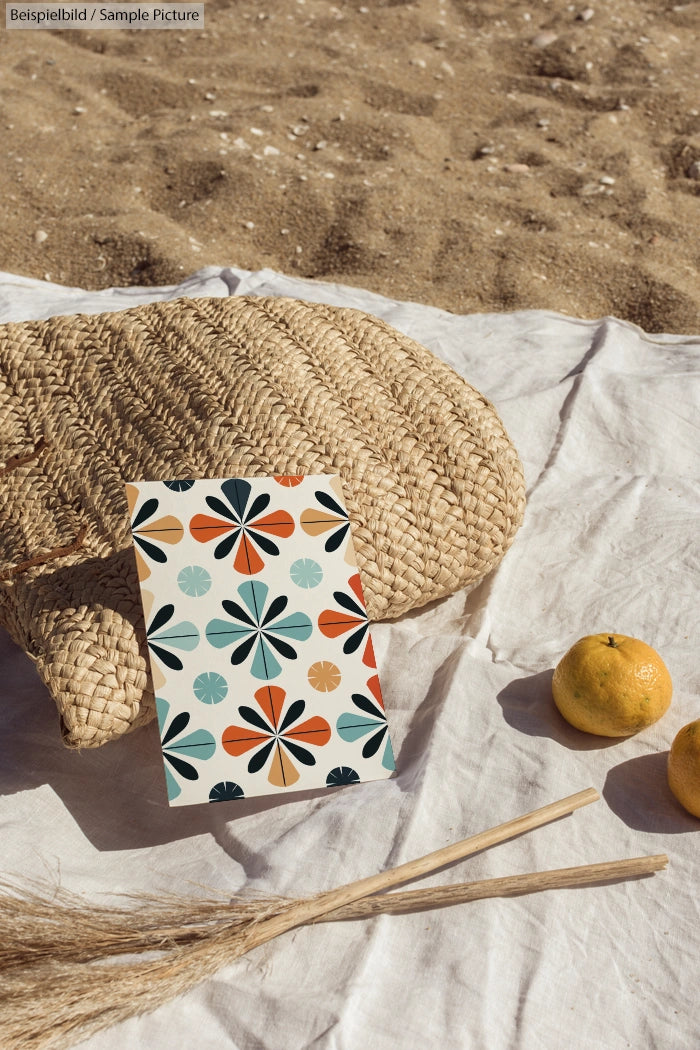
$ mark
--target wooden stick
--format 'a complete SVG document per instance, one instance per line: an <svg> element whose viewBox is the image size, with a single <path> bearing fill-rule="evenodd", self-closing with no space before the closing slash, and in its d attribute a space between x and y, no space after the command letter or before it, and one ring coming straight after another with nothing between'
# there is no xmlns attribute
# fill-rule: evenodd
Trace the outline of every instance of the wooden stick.
<svg viewBox="0 0 700 1050"><path fill-rule="evenodd" d="M367 896L426 874L453 862L566 815L583 806L599 799L598 791L589 788L507 822L388 870L356 881L299 902L282 913L264 920L252 927L246 939L244 953L296 926L308 923L319 916Z"/></svg>
<svg viewBox="0 0 700 1050"><path fill-rule="evenodd" d="M518 875L388 894L373 895L356 901L310 921L314 923L365 918L387 913L393 914L440 907L493 897L509 897L551 889L586 886L603 882L649 875L665 868L669 858L662 854Z"/></svg>

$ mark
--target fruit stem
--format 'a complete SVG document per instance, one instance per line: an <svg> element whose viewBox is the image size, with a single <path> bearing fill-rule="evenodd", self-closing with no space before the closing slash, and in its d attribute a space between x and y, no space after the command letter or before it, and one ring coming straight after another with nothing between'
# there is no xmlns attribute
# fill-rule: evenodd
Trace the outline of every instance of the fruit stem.
<svg viewBox="0 0 700 1050"><path fill-rule="evenodd" d="M613 636L608 636L608 646L613 648L617 647L617 643L615 641Z"/></svg>

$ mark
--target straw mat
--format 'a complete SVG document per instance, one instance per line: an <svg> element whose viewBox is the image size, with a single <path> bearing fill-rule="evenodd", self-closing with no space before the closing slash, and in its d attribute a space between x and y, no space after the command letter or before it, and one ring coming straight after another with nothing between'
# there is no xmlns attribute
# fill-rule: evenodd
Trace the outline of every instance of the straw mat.
<svg viewBox="0 0 700 1050"><path fill-rule="evenodd" d="M32 659L58 706L64 742L70 747L96 747L151 719L155 715L124 481L336 472L343 479L369 618L391 618L480 579L496 565L511 543L524 513L524 485L519 459L492 405L445 364L385 323L364 313L287 298L240 297L155 302L117 313L65 316L0 326L0 620Z"/></svg>

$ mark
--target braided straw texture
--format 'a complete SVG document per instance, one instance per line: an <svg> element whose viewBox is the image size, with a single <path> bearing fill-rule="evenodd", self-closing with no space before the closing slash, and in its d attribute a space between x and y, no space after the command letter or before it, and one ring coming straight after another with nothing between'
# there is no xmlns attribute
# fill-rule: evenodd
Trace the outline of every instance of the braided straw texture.
<svg viewBox="0 0 700 1050"><path fill-rule="evenodd" d="M0 622L34 660L58 707L64 742L70 747L96 747L153 718L155 711L123 481L337 472L343 479L369 618L391 618L480 579L500 561L522 519L525 488L519 459L492 405L445 364L386 324L361 312L282 298L233 297L225 299L183 299L94 316L78 315L0 326L0 490Z"/></svg>

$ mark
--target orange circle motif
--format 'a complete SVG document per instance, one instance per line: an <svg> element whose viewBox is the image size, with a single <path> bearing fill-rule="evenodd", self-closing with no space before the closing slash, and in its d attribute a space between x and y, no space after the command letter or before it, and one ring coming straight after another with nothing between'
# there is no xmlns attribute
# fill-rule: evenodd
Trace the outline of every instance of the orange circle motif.
<svg viewBox="0 0 700 1050"><path fill-rule="evenodd" d="M320 661L315 663L309 668L308 675L308 680L310 684L315 690L323 692L329 692L334 690L340 684L341 678L341 673L338 667L330 661Z"/></svg>
<svg viewBox="0 0 700 1050"><path fill-rule="evenodd" d="M300 476L285 475L281 476L274 476L274 480L283 487L296 487L303 482L305 476Z"/></svg>

